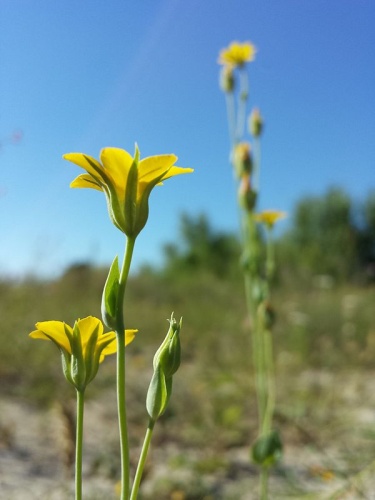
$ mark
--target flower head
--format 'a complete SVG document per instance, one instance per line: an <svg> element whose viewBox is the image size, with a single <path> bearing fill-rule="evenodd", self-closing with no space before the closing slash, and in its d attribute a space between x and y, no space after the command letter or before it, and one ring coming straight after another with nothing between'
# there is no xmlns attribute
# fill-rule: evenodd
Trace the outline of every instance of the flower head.
<svg viewBox="0 0 375 500"><path fill-rule="evenodd" d="M254 45L250 42L246 42L242 43L234 41L228 47L221 50L219 56L218 63L235 67L240 67L245 65L245 63L253 61L256 53L256 49Z"/></svg>
<svg viewBox="0 0 375 500"><path fill-rule="evenodd" d="M84 389L89 382L95 377L100 363L104 360L105 356L115 353L117 349L116 333L112 332L104 333L103 323L97 318L90 316L76 321L73 328L61 321L47 321L36 323L36 329L29 334L30 337L36 339L51 340L60 350L62 357L63 369L65 377L79 390ZM129 344L134 338L137 330L125 330L125 345Z"/></svg>
<svg viewBox="0 0 375 500"><path fill-rule="evenodd" d="M271 229L277 221L282 219L286 217L287 216L286 212L274 210L266 210L254 215L254 219L258 222L262 223Z"/></svg>
<svg viewBox="0 0 375 500"><path fill-rule="evenodd" d="M70 185L74 188L89 188L103 191L107 200L109 215L114 225L128 236L136 237L146 224L148 216L148 201L150 193L155 186L161 184L164 180L179 174L190 173L193 169L174 166L177 158L174 154L152 156L140 160L140 154L137 146L133 157L123 149L109 147L101 150L100 157L100 162L88 155L81 153L73 153L65 154L63 158L74 163L84 169L86 173L79 175Z"/></svg>
<svg viewBox="0 0 375 500"><path fill-rule="evenodd" d="M180 365L181 352L180 337L180 332L182 325L182 317L179 323L175 320L172 313L170 321L170 327L164 340L154 356L153 363L154 372L149 387L146 400L146 407L151 419L155 421L163 414L167 407L172 391L173 376L177 371Z"/></svg>

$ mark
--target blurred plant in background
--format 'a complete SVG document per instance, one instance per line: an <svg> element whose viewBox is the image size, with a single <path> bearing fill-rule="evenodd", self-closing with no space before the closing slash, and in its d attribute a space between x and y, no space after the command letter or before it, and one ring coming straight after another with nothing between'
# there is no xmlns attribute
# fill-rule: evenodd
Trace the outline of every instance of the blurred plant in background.
<svg viewBox="0 0 375 500"><path fill-rule="evenodd" d="M257 399L259 429L257 438L252 447L252 458L260 467L260 498L264 500L268 498L269 469L281 458L282 444L278 431L274 429L273 419L275 410L275 383L273 341L273 330L275 319L275 313L271 300L271 288L275 275L274 243L272 236L273 227L277 221L286 215L282 212L272 210L256 213L257 201L259 194L259 179L261 154L260 139L263 132L263 120L259 109L254 109L249 117L248 128L251 135L253 144L248 141L245 134L247 107L249 92L248 76L246 64L254 60L256 49L250 42L240 43L234 42L220 52L218 63L223 65L220 81L221 87L226 96L231 146L231 159L234 173L238 188L238 202L241 220L241 237L242 249L241 264L244 276L246 300L251 326L252 349ZM266 231L265 245L259 226L263 226Z"/></svg>

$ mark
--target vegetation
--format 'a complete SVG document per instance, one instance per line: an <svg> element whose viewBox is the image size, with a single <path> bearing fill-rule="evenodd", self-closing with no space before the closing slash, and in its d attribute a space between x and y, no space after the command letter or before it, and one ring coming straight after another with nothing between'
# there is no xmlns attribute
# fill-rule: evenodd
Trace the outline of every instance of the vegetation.
<svg viewBox="0 0 375 500"><path fill-rule="evenodd" d="M276 421L281 427L286 448L297 446L302 454L307 445L318 453L335 445L340 447L340 466L327 452L320 455L319 478L330 471L333 477L347 479L372 461L375 447L373 423L358 428L349 436L350 423L342 421L350 398L360 397L364 382L375 368L375 292L371 270L375 260L375 196L371 194L362 206L356 206L343 191L331 190L324 196L302 200L290 218L290 229L276 242L281 272L273 297L279 314L274 335L279 406ZM216 233L203 215L196 220L183 216L181 220L182 246L167 245L165 249L165 265L162 270L144 268L131 278L127 294L127 327L138 327L143 342L134 341L127 351L130 366L136 364L137 370L129 370L129 420L140 431L131 437L134 442L141 440L142 429L147 419L144 407L148 381L152 374L152 356L163 339L171 309L184 315L184 327L182 337L182 365L176 377L173 397L155 437L155 450L175 441L180 452L173 457L175 469L188 468L195 479L181 485L170 480L159 485L161 498L167 498L175 488L183 490L186 498L241 498L213 494L212 480L205 482L204 477L216 476L216 487L224 471L234 466L229 457L232 449L246 449L256 434L256 413L250 345L242 279L238 268L239 246L234 235ZM20 282L0 282L0 307L2 322L0 349L1 397L21 398L46 410L56 401L56 393L61 401L68 401L75 396L61 375L61 368L47 343L40 343L37 350L26 335L40 318L62 320L73 323L76 318L87 314L100 315L99 304L108 269L96 269L86 265L74 265L61 278L53 281L41 281L33 277ZM108 359L86 395L93 401L114 390L115 361ZM284 478L283 489L299 498L304 487L297 477ZM275 474L293 474L284 464ZM358 394L346 395L354 382ZM322 383L324 374L332 383ZM347 444L346 452L338 442Z"/></svg>

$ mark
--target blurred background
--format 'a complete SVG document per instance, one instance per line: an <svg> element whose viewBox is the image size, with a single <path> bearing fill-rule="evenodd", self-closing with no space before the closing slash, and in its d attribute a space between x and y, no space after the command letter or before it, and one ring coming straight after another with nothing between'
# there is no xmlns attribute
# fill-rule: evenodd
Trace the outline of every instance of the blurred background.
<svg viewBox="0 0 375 500"><path fill-rule="evenodd" d="M233 40L251 41L258 49L255 61L249 64L250 106L259 106L265 121L262 156L260 209L279 209L288 212L288 218L278 224L275 240L278 269L273 298L277 314L275 340L278 404L276 422L285 440L285 456L270 482L276 498L319 498L342 487L350 498L366 498L368 482L351 480L361 471L370 471L375 452L373 379L375 364L375 177L374 28L375 5L370 0L294 1L225 0L218 2L159 0L94 2L3 0L0 5L0 209L0 309L2 322L0 332L0 498L56 498L69 498L71 481L63 482L71 470L74 429L74 393L62 376L58 352L48 343L30 341L27 336L37 321L56 319L72 324L79 316L100 315L101 292L111 260L123 252L123 235L109 222L104 196L91 190L71 190L68 185L81 171L61 158L65 152L83 152L98 158L101 147L116 146L133 153L136 142L143 156L176 153L179 166L195 168L194 174L172 179L151 193L149 222L137 241L125 309L127 326L139 328L139 335L128 351L128 392L130 427L134 466L147 419L144 402L151 373L153 354L165 335L171 311L184 318L182 367L177 375L171 405L157 429L142 499L255 499L256 470L248 461L248 449L257 431L249 333L241 276L235 186L229 162L229 140L224 96L219 88L218 52ZM86 458L87 498L114 498L119 472L113 360L107 359L88 391ZM100 446L94 440L99 433L104 434Z"/></svg>

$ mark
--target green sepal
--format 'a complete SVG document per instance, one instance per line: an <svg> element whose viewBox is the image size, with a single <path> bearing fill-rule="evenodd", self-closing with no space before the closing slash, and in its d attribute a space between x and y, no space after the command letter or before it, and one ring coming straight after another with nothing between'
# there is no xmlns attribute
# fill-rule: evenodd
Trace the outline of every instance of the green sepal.
<svg viewBox="0 0 375 500"><path fill-rule="evenodd" d="M67 381L73 385L75 385L71 377L71 366L70 368L71 359L70 354L64 349L58 346L61 354L61 358L62 364L63 373Z"/></svg>
<svg viewBox="0 0 375 500"><path fill-rule="evenodd" d="M172 378L166 379L161 366L158 366L154 372L153 376L151 380L147 394L146 405L148 413L152 420L156 421L165 411L169 401L172 389Z"/></svg>
<svg viewBox="0 0 375 500"><path fill-rule="evenodd" d="M269 467L273 465L280 460L282 453L283 445L279 434L277 430L273 430L265 436L261 436L257 439L252 447L251 453L253 461L257 464L265 467Z"/></svg>
<svg viewBox="0 0 375 500"><path fill-rule="evenodd" d="M76 389L80 391L85 389L86 385L86 371L85 362L83 354L79 328L76 321L73 328L72 344L71 367L70 365L71 373L71 377L76 388Z"/></svg>
<svg viewBox="0 0 375 500"><path fill-rule="evenodd" d="M93 379L96 374L98 370L99 360L96 361L96 348L98 336L99 328L98 324L92 333L88 341L86 346L84 359L85 369L85 386Z"/></svg>
<svg viewBox="0 0 375 500"><path fill-rule="evenodd" d="M154 187L161 181L164 176L166 172L163 173L146 186L138 203L137 219L136 221L135 232L137 236L142 229L143 229L147 222L149 214L149 200L150 194Z"/></svg>
<svg viewBox="0 0 375 500"><path fill-rule="evenodd" d="M104 323L108 328L112 329L116 329L116 319L118 299L118 295L120 274L118 262L118 257L116 256L111 265L103 291L102 298L101 308L102 318Z"/></svg>
<svg viewBox="0 0 375 500"><path fill-rule="evenodd" d="M123 212L125 216L124 225L124 230L125 234L129 237L135 237L140 231L136 231L137 211L137 202L138 180L138 166L140 153L137 144L136 146L134 159L128 173L125 191L124 203Z"/></svg>
<svg viewBox="0 0 375 500"><path fill-rule="evenodd" d="M162 345L163 347L159 353L159 360L162 367L165 375L167 379L173 376L177 371L180 365L181 357L181 349L180 338L179 333L181 328L182 322L182 317L179 324L177 323L172 314L170 322L170 328L166 338Z"/></svg>
<svg viewBox="0 0 375 500"><path fill-rule="evenodd" d="M98 371L100 362L100 357L103 350L106 347L112 342L116 341L116 339L110 339L106 341L101 343L100 346L97 346L91 361L90 362L91 372L86 374L86 385L90 383L95 377ZM87 362L86 365L87 367Z"/></svg>

